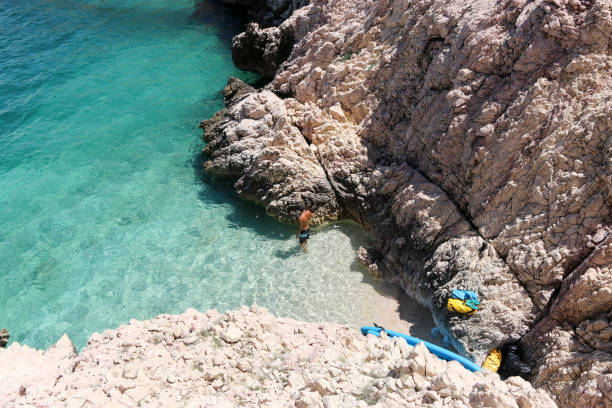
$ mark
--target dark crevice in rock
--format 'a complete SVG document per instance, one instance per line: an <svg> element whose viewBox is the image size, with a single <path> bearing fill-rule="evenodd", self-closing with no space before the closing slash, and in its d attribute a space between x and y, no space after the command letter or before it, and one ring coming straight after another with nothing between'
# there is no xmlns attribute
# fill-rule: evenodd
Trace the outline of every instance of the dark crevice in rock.
<svg viewBox="0 0 612 408"><path fill-rule="evenodd" d="M307 144L307 145L311 146L312 142L309 138L305 137L303 132L303 128L297 124L294 123L293 125L298 129L300 133L303 137ZM320 165L323 167L320 160L319 159L315 153L315 156ZM329 177L327 177L327 178L329 182Z"/></svg>
<svg viewBox="0 0 612 408"><path fill-rule="evenodd" d="M331 183L330 177L326 168L322 163L317 154L314 155L322 168L328 182L329 183L336 198L336 200L340 208L340 218L346 218L346 214L347 214L343 200L339 193L336 189L333 183Z"/></svg>
<svg viewBox="0 0 612 408"><path fill-rule="evenodd" d="M552 318L555 320L550 314L550 310L552 306L559 296L564 282L566 278L583 266L588 260L593 253L597 248L597 247L591 249L584 257L576 267L571 269L564 274L562 279L555 287L546 304L542 309L537 317L536 321L534 325L543 318L547 316Z"/></svg>
<svg viewBox="0 0 612 408"><path fill-rule="evenodd" d="M564 295L564 290L566 286L571 284L570 282L574 276L582 273L587 270L590 262L599 250L603 250L604 246L608 245L612 233L608 229L605 236L597 245L593 246L589 252L576 267L572 269L569 273L565 274L562 281L552 294L550 299L546 306L547 315L557 300L561 300L560 296ZM555 317L554 310L550 315L551 317Z"/></svg>
<svg viewBox="0 0 612 408"><path fill-rule="evenodd" d="M271 88L270 90L274 93L280 98L282 99L293 98L295 97L295 91L292 89L281 89Z"/></svg>
<svg viewBox="0 0 612 408"><path fill-rule="evenodd" d="M329 175L326 166L322 163L317 150L317 152L314 152L314 155L325 175L326 179L332 190L334 194L339 207L340 215L338 219L347 218L347 212L345 207L344 202L341 196L337 190ZM311 145L311 141L303 135L302 129L298 128L302 136L308 145Z"/></svg>
<svg viewBox="0 0 612 408"><path fill-rule="evenodd" d="M549 300L543 309L539 313L536 318L532 326L532 328L536 326L542 319L546 318L550 318L555 321L556 321L560 326L562 322L558 321L551 316L549 314L550 309L554 301L558 297L561 287L560 283L554 290L550 296Z"/></svg>

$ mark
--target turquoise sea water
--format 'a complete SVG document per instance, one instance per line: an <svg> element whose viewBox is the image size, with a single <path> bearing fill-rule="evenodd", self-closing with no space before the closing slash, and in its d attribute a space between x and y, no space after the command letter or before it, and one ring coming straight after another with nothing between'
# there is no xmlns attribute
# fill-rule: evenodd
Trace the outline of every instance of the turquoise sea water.
<svg viewBox="0 0 612 408"><path fill-rule="evenodd" d="M179 313L188 307L225 310L256 302L277 314L308 320L330 320L356 325L373 321L376 312L368 300L387 287L373 283L356 262L355 250L365 239L359 227L343 222L315 233L306 255L297 246L294 227L281 224L266 216L264 210L236 198L229 185L201 177L199 152L203 146L198 122L222 107L221 90L230 74L254 82L255 76L235 69L231 62L230 38L241 26L210 4L204 17L194 19L192 0L128 0L124 1L10 0L0 8L0 326L10 330L13 340L40 348L52 344L66 331L79 348L93 332L115 327L133 318L146 319L161 313Z"/></svg>

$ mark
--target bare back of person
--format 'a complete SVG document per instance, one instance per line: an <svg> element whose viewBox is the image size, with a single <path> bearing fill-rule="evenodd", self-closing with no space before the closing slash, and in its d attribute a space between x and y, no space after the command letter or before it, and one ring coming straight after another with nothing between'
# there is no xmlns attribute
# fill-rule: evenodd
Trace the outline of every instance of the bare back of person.
<svg viewBox="0 0 612 408"><path fill-rule="evenodd" d="M311 211L305 210L301 212L299 219L299 231L297 236L302 247L305 248L307 240L309 239L310 231L310 226L309 221L314 215Z"/></svg>

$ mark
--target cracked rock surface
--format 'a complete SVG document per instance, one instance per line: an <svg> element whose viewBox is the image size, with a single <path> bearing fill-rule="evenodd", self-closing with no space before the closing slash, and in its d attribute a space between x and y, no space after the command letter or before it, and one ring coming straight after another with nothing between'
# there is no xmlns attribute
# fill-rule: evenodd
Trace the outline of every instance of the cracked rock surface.
<svg viewBox="0 0 612 408"><path fill-rule="evenodd" d="M218 175L238 178L235 184L236 190L240 196L266 206L268 214L287 222L293 222L299 215L303 207L316 208L316 216L312 221L314 226L324 220L334 220L338 218L340 209L331 185L311 148L295 126L286 119L286 108L282 100L270 91L258 92L241 81L233 77L224 90L224 96L229 107L218 113L211 119L201 122L207 144L203 152L208 158L204 165L206 171Z"/></svg>
<svg viewBox="0 0 612 408"><path fill-rule="evenodd" d="M516 376L503 381L492 372L472 373L456 362L446 362L435 357L421 344L411 348L404 340L362 335L347 327L332 323L306 323L284 318L276 318L263 308L243 308L220 315L214 309L203 314L190 308L181 315L161 315L149 321L130 320L130 324L92 336L83 351L77 355L67 335L45 352L14 343L7 349L0 349L0 365L10 373L0 384L0 401L12 407L88 407L92 406L213 407L367 407L371 405L379 407L492 407L509 408L526 407L551 408L556 406L547 394Z"/></svg>
<svg viewBox="0 0 612 408"><path fill-rule="evenodd" d="M281 220L295 222L294 201L284 187L298 184L292 174L300 174L299 183L318 186L325 177L335 210L331 211L318 200L309 205L334 219L340 216L352 217L373 233L375 240L360 252L362 259L374 274L399 283L409 294L431 309L439 329L451 337L457 349L481 363L490 348L521 338L527 358L535 370L534 383L549 390L565 406L609 406L610 360L609 339L612 298L610 237L612 206L612 26L611 3L607 0L469 0L382 0L378 1L316 0L296 11L282 25L292 32L295 44L287 60L278 67L271 83L263 91L253 91L251 102L263 110L273 99L280 131L237 113L240 102L228 104L223 125L205 128L205 139L215 139L222 148L206 147L213 158L208 172L225 175L238 168L236 154L252 144L259 152L282 145L304 157L306 173L287 165L284 156L266 156L266 162L233 173L238 191L256 191L274 179L265 200L255 198ZM451 316L444 309L449 291L455 287L477 291L483 300L482 309L471 318ZM287 184L278 173L279 166L290 169ZM309 150L294 150L300 136ZM575 368L555 375L565 362ZM236 138L232 130L252 129ZM248 176L256 167L258 178Z"/></svg>

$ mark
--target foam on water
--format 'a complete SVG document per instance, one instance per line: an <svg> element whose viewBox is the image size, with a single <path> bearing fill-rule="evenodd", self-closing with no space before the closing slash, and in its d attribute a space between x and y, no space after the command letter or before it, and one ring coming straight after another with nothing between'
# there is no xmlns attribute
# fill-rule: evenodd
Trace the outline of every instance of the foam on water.
<svg viewBox="0 0 612 408"><path fill-rule="evenodd" d="M378 292L388 293L390 287L373 283L356 262L356 250L366 239L356 224L340 223L313 234L308 254L297 247L295 229L267 217L262 209L237 199L228 184L202 178L198 153L203 146L197 126L201 117L209 117L222 106L221 90L230 74L252 81L257 78L234 68L231 62L230 37L240 28L234 20L216 13L210 4L205 20L192 18L193 3L189 0L125 1L9 0L0 10L0 325L11 331L12 339L36 347L47 347L66 332L80 348L92 332L114 327L132 318L145 319L160 313L181 313L186 307L227 309L257 303L280 315L309 320L328 320L358 325L376 319L370 299Z"/></svg>

